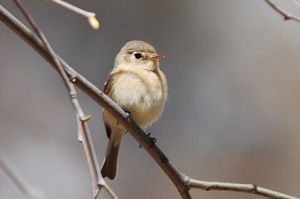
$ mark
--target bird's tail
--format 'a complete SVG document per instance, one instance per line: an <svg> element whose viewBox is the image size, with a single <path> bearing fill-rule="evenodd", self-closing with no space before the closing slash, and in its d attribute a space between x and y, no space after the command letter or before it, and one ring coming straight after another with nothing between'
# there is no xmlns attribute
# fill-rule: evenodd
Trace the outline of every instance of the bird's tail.
<svg viewBox="0 0 300 199"><path fill-rule="evenodd" d="M101 169L101 173L103 177L107 177L111 179L114 179L116 175L117 171L117 166L119 149L122 141L122 138L124 134L120 133L112 132L110 136L109 143L107 148L106 155L104 162Z"/></svg>

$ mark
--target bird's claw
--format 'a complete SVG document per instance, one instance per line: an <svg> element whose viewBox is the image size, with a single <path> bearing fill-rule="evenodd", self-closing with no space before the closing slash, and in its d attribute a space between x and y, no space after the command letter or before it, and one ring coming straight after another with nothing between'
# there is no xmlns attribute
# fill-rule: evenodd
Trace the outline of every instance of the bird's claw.
<svg viewBox="0 0 300 199"><path fill-rule="evenodd" d="M149 133L146 135L150 138L152 145L151 143L150 148L152 148L156 142L157 141L155 137L151 137L151 135L150 137L151 133ZM141 144L140 143L139 148L143 148Z"/></svg>
<svg viewBox="0 0 300 199"><path fill-rule="evenodd" d="M151 137L151 135L150 137L151 133L148 133L147 136L151 139L152 145L149 147L152 148L156 142L157 141L155 137Z"/></svg>

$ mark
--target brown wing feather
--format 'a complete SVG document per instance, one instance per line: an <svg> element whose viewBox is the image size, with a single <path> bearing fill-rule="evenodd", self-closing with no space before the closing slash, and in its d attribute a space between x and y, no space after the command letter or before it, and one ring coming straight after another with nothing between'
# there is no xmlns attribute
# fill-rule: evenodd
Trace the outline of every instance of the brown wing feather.
<svg viewBox="0 0 300 199"><path fill-rule="evenodd" d="M104 93L107 94L110 92L112 86L111 85L111 78L112 80L111 76L112 78L111 74L108 79L104 84ZM104 122L105 127L106 131L107 137L110 138L111 132L111 128L108 124Z"/></svg>
<svg viewBox="0 0 300 199"><path fill-rule="evenodd" d="M110 138L111 133L111 129L109 125L105 123L104 123L106 131L107 137Z"/></svg>
<svg viewBox="0 0 300 199"><path fill-rule="evenodd" d="M104 83L104 93L107 94L110 92L112 85L111 86L112 76L109 76L108 80Z"/></svg>

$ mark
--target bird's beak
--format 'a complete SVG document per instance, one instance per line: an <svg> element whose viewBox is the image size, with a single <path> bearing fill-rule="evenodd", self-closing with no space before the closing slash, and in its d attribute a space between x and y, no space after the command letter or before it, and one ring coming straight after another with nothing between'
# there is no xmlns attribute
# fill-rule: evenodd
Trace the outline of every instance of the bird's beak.
<svg viewBox="0 0 300 199"><path fill-rule="evenodd" d="M157 61L158 61L166 57L164 56L155 56L153 57L152 57L148 60L154 61L152 62Z"/></svg>

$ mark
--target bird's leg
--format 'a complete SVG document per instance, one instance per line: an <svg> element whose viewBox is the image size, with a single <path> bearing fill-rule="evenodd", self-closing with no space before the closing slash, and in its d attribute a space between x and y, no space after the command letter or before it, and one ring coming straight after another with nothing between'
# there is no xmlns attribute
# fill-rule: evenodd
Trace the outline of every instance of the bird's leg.
<svg viewBox="0 0 300 199"><path fill-rule="evenodd" d="M147 136L150 138L151 142L150 148L152 148L156 142L157 141L155 137L151 137L150 134L151 136L151 132L147 133ZM141 144L140 143L139 148L143 148Z"/></svg>

